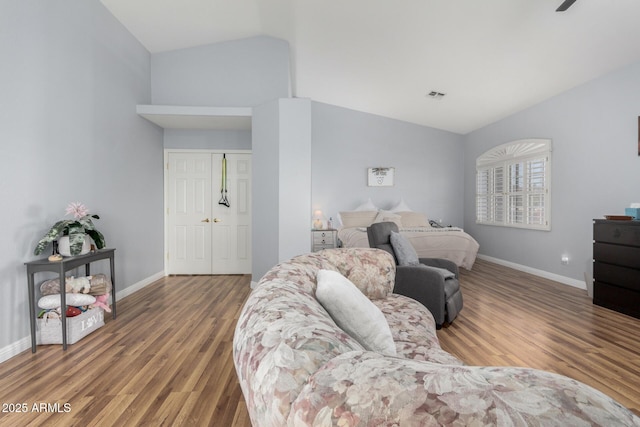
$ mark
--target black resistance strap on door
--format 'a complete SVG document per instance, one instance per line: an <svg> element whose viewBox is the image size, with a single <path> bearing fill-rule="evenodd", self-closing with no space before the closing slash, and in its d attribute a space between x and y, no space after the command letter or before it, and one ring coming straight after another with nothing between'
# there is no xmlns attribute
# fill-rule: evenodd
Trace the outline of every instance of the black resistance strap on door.
<svg viewBox="0 0 640 427"><path fill-rule="evenodd" d="M221 189L221 197L218 204L224 205L230 208L230 204L227 197L228 192L227 191L227 177L226 158L226 154L227 153L223 154L222 165Z"/></svg>

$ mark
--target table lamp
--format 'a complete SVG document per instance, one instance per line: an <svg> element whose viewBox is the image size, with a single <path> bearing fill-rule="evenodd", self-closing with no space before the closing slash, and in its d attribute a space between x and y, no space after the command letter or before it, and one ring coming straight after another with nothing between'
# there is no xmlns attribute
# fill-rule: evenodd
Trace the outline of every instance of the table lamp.
<svg viewBox="0 0 640 427"><path fill-rule="evenodd" d="M320 230L324 228L323 225L323 215L321 210L315 210L313 216L314 219L313 224L313 228L317 230Z"/></svg>

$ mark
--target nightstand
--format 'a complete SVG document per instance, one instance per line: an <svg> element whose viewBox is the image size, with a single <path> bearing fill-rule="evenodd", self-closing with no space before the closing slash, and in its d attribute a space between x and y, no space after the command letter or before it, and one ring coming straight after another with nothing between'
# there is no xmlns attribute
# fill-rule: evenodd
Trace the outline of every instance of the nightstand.
<svg viewBox="0 0 640 427"><path fill-rule="evenodd" d="M312 252L319 251L323 249L337 248L337 230L333 229L328 229L324 230L311 230L312 238L312 244L311 248Z"/></svg>

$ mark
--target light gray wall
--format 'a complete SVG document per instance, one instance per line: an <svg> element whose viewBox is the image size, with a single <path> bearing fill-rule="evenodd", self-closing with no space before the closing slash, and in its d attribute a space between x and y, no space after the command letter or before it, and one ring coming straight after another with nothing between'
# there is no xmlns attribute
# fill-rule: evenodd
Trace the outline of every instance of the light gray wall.
<svg viewBox="0 0 640 427"><path fill-rule="evenodd" d="M462 137L456 134L322 103L312 102L312 210L320 209L327 217L332 216L335 222L337 212L351 210L370 199L380 208L388 209L403 199L413 210L426 213L430 219L442 219L446 225L463 226L463 150ZM395 185L391 187L367 187L367 168L378 166L395 167ZM312 211L308 218L310 225Z"/></svg>
<svg viewBox="0 0 640 427"><path fill-rule="evenodd" d="M233 107L251 107L276 99L290 96L289 61L289 46L286 41L264 36L249 38L154 54L152 56L152 103L160 105L179 105Z"/></svg>
<svg viewBox="0 0 640 427"><path fill-rule="evenodd" d="M638 154L638 117L640 113L640 64L635 64L573 89L517 114L465 136L464 166L465 174L465 229L480 242L480 253L486 255L578 280L584 280L584 273L592 275L592 219L608 214L624 214L624 208L633 202L640 202L640 158ZM552 165L552 228L550 232L505 228L475 224L475 159L486 150L502 143L529 137L551 138L553 142ZM569 265L561 265L561 254L567 254L570 259Z"/></svg>
<svg viewBox="0 0 640 427"><path fill-rule="evenodd" d="M166 129L164 132L164 148L179 149L234 149L251 150L251 130L196 130L174 129Z"/></svg>
<svg viewBox="0 0 640 427"><path fill-rule="evenodd" d="M311 101L307 99L280 99L279 104L280 111L279 124L279 192L280 196L279 235L280 242L279 251L279 259L284 260L300 254L309 252L311 243L310 224L308 217L311 207Z"/></svg>
<svg viewBox="0 0 640 427"><path fill-rule="evenodd" d="M310 223L307 216L310 209L311 193L310 179L311 159L311 102L306 99L279 99L254 108L253 115L253 151L252 174L253 183L252 280L257 281L272 267L279 262L310 250Z"/></svg>
<svg viewBox="0 0 640 427"><path fill-rule="evenodd" d="M252 120L252 252L252 280L257 282L264 274L279 261L279 244L280 210L279 173L280 161L279 148L279 101L275 100L254 108Z"/></svg>
<svg viewBox="0 0 640 427"><path fill-rule="evenodd" d="M0 325L0 351L29 336L27 280L24 263L36 259L33 253L36 243L54 222L62 218L68 202L81 201L102 218L95 225L104 233L108 247L116 247L116 278L120 290L163 271L162 246L162 135L160 130L135 114L135 105L150 102L150 55L97 0L60 0L53 2L29 0L5 0L0 3L0 52L3 59L0 69L0 156L3 166L0 170L0 199L4 201L0 219L5 228L4 244L0 246ZM96 264L92 271L108 268ZM51 254L49 246L44 256Z"/></svg>

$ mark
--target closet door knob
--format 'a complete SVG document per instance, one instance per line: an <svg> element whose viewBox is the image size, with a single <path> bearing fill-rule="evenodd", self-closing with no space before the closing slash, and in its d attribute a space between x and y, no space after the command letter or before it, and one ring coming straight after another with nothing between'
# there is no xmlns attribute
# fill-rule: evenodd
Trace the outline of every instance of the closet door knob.
<svg viewBox="0 0 640 427"><path fill-rule="evenodd" d="M220 222L223 220L216 218L215 217L213 221L216 223Z"/></svg>
<svg viewBox="0 0 640 427"><path fill-rule="evenodd" d="M207 218L203 220L200 221L203 222L208 223L211 221Z"/></svg>

